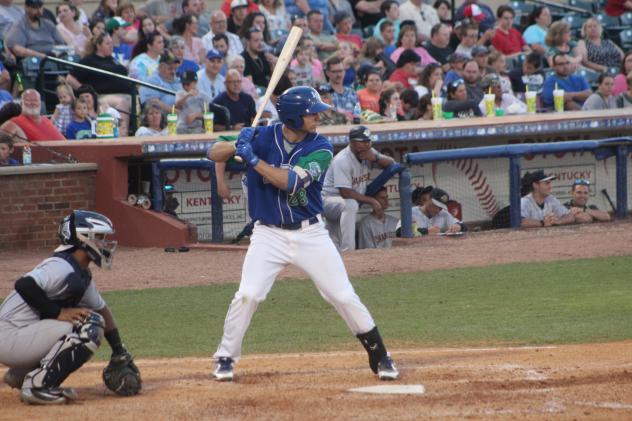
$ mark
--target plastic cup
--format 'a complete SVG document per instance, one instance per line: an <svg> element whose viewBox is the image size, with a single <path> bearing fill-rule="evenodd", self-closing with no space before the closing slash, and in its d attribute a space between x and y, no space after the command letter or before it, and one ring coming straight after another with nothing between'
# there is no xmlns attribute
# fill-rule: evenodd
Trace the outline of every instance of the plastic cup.
<svg viewBox="0 0 632 421"><path fill-rule="evenodd" d="M564 90L562 89L557 89L553 91L554 107L555 111L558 112L563 112L564 110Z"/></svg>
<svg viewBox="0 0 632 421"><path fill-rule="evenodd" d="M167 124L168 134L171 135L176 135L177 126L177 122L178 118L177 114L176 114L171 113L167 114Z"/></svg>
<svg viewBox="0 0 632 421"><path fill-rule="evenodd" d="M205 130L206 133L209 134L213 133L214 127L214 113L212 112L207 112L203 114L203 118Z"/></svg>
<svg viewBox="0 0 632 421"><path fill-rule="evenodd" d="M431 99L433 120L438 120L443 118L442 103L442 98L440 97L434 97Z"/></svg>
<svg viewBox="0 0 632 421"><path fill-rule="evenodd" d="M531 114L537 113L536 112L536 92L530 91L525 93L525 96L527 108L527 112Z"/></svg>
<svg viewBox="0 0 632 421"><path fill-rule="evenodd" d="M499 116L504 116L505 114L505 113L504 109L500 108L495 108L495 115L501 117Z"/></svg>
<svg viewBox="0 0 632 421"><path fill-rule="evenodd" d="M495 94L485 94L484 97L485 111L486 109L486 116L491 117L495 116L495 98L496 98Z"/></svg>

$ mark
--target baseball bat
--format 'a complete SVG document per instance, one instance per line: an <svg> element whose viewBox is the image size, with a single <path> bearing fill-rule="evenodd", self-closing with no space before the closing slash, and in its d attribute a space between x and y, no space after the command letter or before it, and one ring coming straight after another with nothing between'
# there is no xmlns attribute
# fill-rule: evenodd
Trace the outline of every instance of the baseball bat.
<svg viewBox="0 0 632 421"><path fill-rule="evenodd" d="M265 93L250 127L256 127L267 104L280 79L284 73L292 58L297 45L304 31L299 26L293 26L289 33L275 66ZM235 160L242 162L241 158L239 156L235 156Z"/></svg>
<svg viewBox="0 0 632 421"><path fill-rule="evenodd" d="M614 213L615 211L615 214L617 210L616 207L611 199L607 190L606 189L602 189L601 192L606 198L610 205Z"/></svg>

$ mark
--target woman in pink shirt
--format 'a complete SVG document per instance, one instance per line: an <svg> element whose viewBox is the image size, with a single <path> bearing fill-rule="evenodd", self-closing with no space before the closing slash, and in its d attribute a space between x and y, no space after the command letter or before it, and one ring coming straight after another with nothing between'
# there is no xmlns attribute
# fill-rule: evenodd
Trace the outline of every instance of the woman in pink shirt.
<svg viewBox="0 0 632 421"><path fill-rule="evenodd" d="M204 47L202 39L196 36L198 31L197 17L193 15L185 15L174 20L173 25L174 31L179 34L184 38L185 43L184 58L193 61L199 65L204 63L206 53Z"/></svg>
<svg viewBox="0 0 632 421"><path fill-rule="evenodd" d="M418 46L417 33L416 28L411 25L407 25L400 29L399 37L396 45L398 48L392 53L390 57L393 62L396 62L403 51L409 49L414 51L421 59L421 65L425 66L430 63L436 63L436 61L422 46Z"/></svg>
<svg viewBox="0 0 632 421"><path fill-rule="evenodd" d="M628 90L627 81L626 83L627 76L632 70L632 50L626 53L621 64L620 74L616 75L614 80L615 82L612 94L616 96Z"/></svg>

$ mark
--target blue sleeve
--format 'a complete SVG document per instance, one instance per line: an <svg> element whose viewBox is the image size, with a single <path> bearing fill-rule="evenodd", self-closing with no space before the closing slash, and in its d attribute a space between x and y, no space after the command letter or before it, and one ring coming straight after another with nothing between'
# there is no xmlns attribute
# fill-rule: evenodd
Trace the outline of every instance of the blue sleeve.
<svg viewBox="0 0 632 421"><path fill-rule="evenodd" d="M591 87L583 76L577 76L578 82L578 83L580 87L579 91L590 90L592 91Z"/></svg>
<svg viewBox="0 0 632 421"><path fill-rule="evenodd" d="M553 105L553 92L555 85L555 79L552 77L548 77L544 82L541 95L542 99L543 105L549 107Z"/></svg>
<svg viewBox="0 0 632 421"><path fill-rule="evenodd" d="M74 140L76 136L76 133L77 131L73 120L67 127L65 134L66 139L70 140Z"/></svg>

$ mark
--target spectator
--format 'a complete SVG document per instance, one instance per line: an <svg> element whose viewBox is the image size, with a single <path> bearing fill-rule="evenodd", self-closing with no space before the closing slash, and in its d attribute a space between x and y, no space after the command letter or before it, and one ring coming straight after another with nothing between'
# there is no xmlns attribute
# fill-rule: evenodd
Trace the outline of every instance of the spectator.
<svg viewBox="0 0 632 421"><path fill-rule="evenodd" d="M366 87L356 92L360 105L363 110L368 109L378 113L380 112L379 107L379 100L382 89L382 82L379 71L376 69L372 69L367 72L362 82Z"/></svg>
<svg viewBox="0 0 632 421"><path fill-rule="evenodd" d="M404 50L399 57L396 63L396 69L389 78L389 81L401 84L405 89L413 87L408 79L415 79L417 74L416 70L421 60L419 56L412 50Z"/></svg>
<svg viewBox="0 0 632 421"><path fill-rule="evenodd" d="M314 85L314 77L311 64L311 49L302 45L297 47L294 56L295 58L290 65L290 67L296 74L297 85L310 86Z"/></svg>
<svg viewBox="0 0 632 421"><path fill-rule="evenodd" d="M459 53L453 53L448 57L448 61L450 68L445 75L444 82L445 85L449 84L452 81L463 77L464 65L469 61L468 57Z"/></svg>
<svg viewBox="0 0 632 421"><path fill-rule="evenodd" d="M138 33L138 39L137 43L133 47L132 54L131 58L133 59L139 55L143 53L147 52L148 46L147 47L149 33L150 35L157 31L163 36L163 41L170 40L170 35L166 31L162 32L161 28L157 28L155 23L153 19L149 16L144 16L140 21L140 27Z"/></svg>
<svg viewBox="0 0 632 421"><path fill-rule="evenodd" d="M113 55L117 61L126 66L131 59L133 46L124 42L124 36L126 32L126 28L130 24L119 17L115 17L108 20L106 24L105 31L112 37L113 47Z"/></svg>
<svg viewBox="0 0 632 421"><path fill-rule="evenodd" d="M248 39L248 32L254 28L256 28L260 30L263 36L263 50L266 54L271 52L274 50L271 46L271 37L267 26L267 22L264 14L259 12L253 12L248 14L238 34L241 39Z"/></svg>
<svg viewBox="0 0 632 421"><path fill-rule="evenodd" d="M176 58L180 60L181 64L176 71L176 75L179 77L184 71L190 70L196 72L201 68L195 61L185 59L184 57L185 43L184 39L180 36L175 35L171 37L169 50Z"/></svg>
<svg viewBox="0 0 632 421"><path fill-rule="evenodd" d="M443 84L443 72L440 65L437 63L432 63L426 66L425 66L420 75L418 83L415 88L420 97L430 93L433 96L437 97L441 96L441 91Z"/></svg>
<svg viewBox="0 0 632 421"><path fill-rule="evenodd" d="M339 43L339 48L335 55L339 57L342 61L345 72L343 79L343 85L353 87L358 82L355 67L357 63L355 57L354 49L351 43L344 41Z"/></svg>
<svg viewBox="0 0 632 421"><path fill-rule="evenodd" d="M450 39L450 28L444 24L438 24L433 26L431 32L430 40L423 45L430 55L438 62L442 64L444 71L449 70L448 58L453 52L449 45Z"/></svg>
<svg viewBox="0 0 632 421"><path fill-rule="evenodd" d="M488 71L490 73L496 73L499 77L500 75L503 92L509 93L513 94L511 82L508 75L507 70L507 64L506 57L500 52L495 51L489 54L488 61L489 66Z"/></svg>
<svg viewBox="0 0 632 421"><path fill-rule="evenodd" d="M396 68L395 64L385 52L383 43L375 38L370 38L365 41L361 55L362 59L361 60L360 67L367 65L380 69L383 80L388 78L395 69Z"/></svg>
<svg viewBox="0 0 632 421"><path fill-rule="evenodd" d="M232 0L222 0L221 11L227 15L228 17L231 13L232 3ZM247 11L248 15L250 13L259 11L259 7L258 5L255 1L251 0L247 0Z"/></svg>
<svg viewBox="0 0 632 421"><path fill-rule="evenodd" d="M498 51L507 56L512 57L520 54L524 52L529 53L530 49L523 38L521 33L513 27L513 22L515 15L515 11L510 6L502 5L497 8L498 25L491 41L492 46Z"/></svg>
<svg viewBox="0 0 632 421"><path fill-rule="evenodd" d="M457 10L454 19L455 23L461 21L466 17L475 15L472 11L474 9L480 10L485 17L479 21L479 29L482 34L493 29L495 22L495 15L492 9L488 5L481 3L477 0L465 0L461 6ZM469 11L469 15L465 13Z"/></svg>
<svg viewBox="0 0 632 421"><path fill-rule="evenodd" d="M227 61L227 69L236 69L242 77L242 92L256 99L258 95L257 89L252 81L251 77L249 75L248 77L244 76L245 64L244 58L241 55L229 57ZM288 77L289 77L292 71L287 71ZM225 86L224 89L225 92Z"/></svg>
<svg viewBox="0 0 632 421"><path fill-rule="evenodd" d="M292 15L287 29L287 33L281 36L277 42L275 46L274 55L279 56L285 43L286 43L289 32L294 25L302 29L303 33L303 37L307 37L308 31L309 31L306 18L303 16L296 15Z"/></svg>
<svg viewBox="0 0 632 421"><path fill-rule="evenodd" d="M241 54L245 61L245 67L244 76L252 76L252 80L255 85L264 87L268 85L271 74L271 66L263 51L263 33L257 28L252 28L248 31L245 43L245 49Z"/></svg>
<svg viewBox="0 0 632 421"><path fill-rule="evenodd" d="M4 133L0 133L0 166L16 166L20 165L20 162L10 157L14 150L14 147L12 137L8 134Z"/></svg>
<svg viewBox="0 0 632 421"><path fill-rule="evenodd" d="M135 134L136 137L145 136L166 136L168 133L167 128L166 115L161 108L153 104L149 104L144 109L141 120L141 127L138 128Z"/></svg>
<svg viewBox="0 0 632 421"><path fill-rule="evenodd" d="M570 60L568 54L558 54L553 57L554 74L546 78L542 90L542 99L544 107L553 107L553 90L557 88L564 90L564 110L580 110L585 100L592 94L592 90L583 76L571 72Z"/></svg>
<svg viewBox="0 0 632 421"><path fill-rule="evenodd" d="M483 98L485 93L481 87L479 83L482 78L480 73L480 69L476 60L469 60L464 66L463 73L463 77L467 93L467 97L476 103L479 103Z"/></svg>
<svg viewBox="0 0 632 421"><path fill-rule="evenodd" d="M224 112L216 112L214 123L216 130L239 130L244 127L250 126L256 114L255 103L253 97L242 92L242 75L235 69L228 69L225 81L225 91L213 99L213 104L220 107Z"/></svg>
<svg viewBox="0 0 632 421"><path fill-rule="evenodd" d="M398 219L384 212L389 206L388 193L386 187L383 187L372 197L380 203L382 208L381 217L374 211L360 220L357 227L358 237L358 249L379 248L390 248L392 245L392 238L396 236L396 231L398 223Z"/></svg>
<svg viewBox="0 0 632 421"><path fill-rule="evenodd" d="M227 57L231 55L240 55L244 50L243 45L238 35L227 30L227 19L225 14L220 10L211 13L210 22L211 31L202 37L202 40L206 51L207 51L213 48L213 36L220 34L225 34L228 40L228 47Z"/></svg>
<svg viewBox="0 0 632 421"><path fill-rule="evenodd" d="M441 24L436 10L431 6L423 2L423 0L408 0L400 5L400 17L401 21L410 20L414 22L420 41L428 41L431 37L431 29L438 24ZM446 28L449 33L449 28L446 24Z"/></svg>
<svg viewBox="0 0 632 421"><path fill-rule="evenodd" d="M278 41L280 34L285 33L289 24L289 17L286 11L283 0L261 0L259 6L259 10L266 18L271 36L274 41Z"/></svg>
<svg viewBox="0 0 632 421"><path fill-rule="evenodd" d="M484 76L487 72L487 68L489 59L490 51L486 46L482 45L478 45L472 48L472 57L477 63L479 67L480 77Z"/></svg>
<svg viewBox="0 0 632 421"><path fill-rule="evenodd" d="M404 26L400 31L398 40L396 44L397 48L395 50L390 56L391 60L396 63L404 50L412 50L420 58L420 62L422 66L437 62L428 52L426 49L418 45L417 34L414 26Z"/></svg>
<svg viewBox="0 0 632 421"><path fill-rule="evenodd" d="M356 34L351 33L352 29L353 19L348 13L343 11L338 11L334 16L334 22L336 30L336 38L340 43L347 42L351 44L356 52L360 51L362 47L362 38Z"/></svg>
<svg viewBox="0 0 632 421"><path fill-rule="evenodd" d="M198 65L204 62L205 51L202 39L197 37L198 27L198 18L191 14L186 14L178 18L173 21L173 28L175 33L181 36L184 40L185 45L184 54L185 59L193 61Z"/></svg>
<svg viewBox="0 0 632 421"><path fill-rule="evenodd" d="M599 210L599 208L595 205L587 205L590 197L590 181L583 179L575 179L571 189L571 199L563 204L575 217L575 222L580 223L588 223L597 221L604 222L610 221L611 218L608 212Z"/></svg>
<svg viewBox="0 0 632 421"><path fill-rule="evenodd" d="M323 212L330 235L340 251L355 250L356 246L355 241L356 218L360 204L368 204L372 208L374 216L379 219L383 218L384 210L381 203L373 197L365 195L372 165L385 168L394 162L392 158L382 155L372 147L371 131L365 126L352 127L349 133L349 145L337 154L332 161L326 173L322 191L323 197Z"/></svg>
<svg viewBox="0 0 632 421"><path fill-rule="evenodd" d="M232 0L230 3L231 8L231 12L227 22L227 27L228 31L236 34L239 33L245 19L249 12L248 9L248 0Z"/></svg>
<svg viewBox="0 0 632 421"><path fill-rule="evenodd" d="M85 100L79 99L73 103L73 116L72 120L68 126L65 133L66 138L70 140L78 140L92 137L92 125L88 117L88 105Z"/></svg>
<svg viewBox="0 0 632 421"><path fill-rule="evenodd" d="M389 88L383 90L380 96L379 102L380 110L380 115L381 115L392 121L400 121L404 119L400 95L398 91L394 88Z"/></svg>
<svg viewBox="0 0 632 421"><path fill-rule="evenodd" d="M431 94L427 94L420 97L417 109L418 120L433 120L432 100Z"/></svg>
<svg viewBox="0 0 632 421"><path fill-rule="evenodd" d="M396 38L394 34L394 25L392 22L384 20L380 25L379 30L380 35L379 39L384 45L384 52L388 57L395 51L396 47Z"/></svg>
<svg viewBox="0 0 632 421"><path fill-rule="evenodd" d="M452 17L452 12L450 3L446 0L436 0L433 5L433 7L436 11L439 18L440 23L445 24L452 28L454 24Z"/></svg>
<svg viewBox="0 0 632 421"><path fill-rule="evenodd" d="M481 81L481 87L484 92L492 92L495 96L495 109L502 109L505 114L523 114L527 112L527 108L526 104L518 99L513 94L505 93L502 90L500 77L496 74L491 73L485 76ZM479 107L483 115L486 115L486 107L484 99L479 102Z"/></svg>
<svg viewBox="0 0 632 421"><path fill-rule="evenodd" d="M323 30L324 26L324 15L318 10L310 10L307 14L307 20L309 31L309 37L313 40L320 60L323 61L332 55L338 48L338 41L334 35L325 33Z"/></svg>
<svg viewBox="0 0 632 421"><path fill-rule="evenodd" d="M331 34L335 33L333 28L329 13L329 4L327 0L285 0L285 5L287 13L291 16L301 17L306 16L309 22L309 12L316 11L323 17L323 29L326 33Z"/></svg>
<svg viewBox="0 0 632 421"><path fill-rule="evenodd" d="M337 111L334 109L332 95L334 91L329 85L320 85L317 89L322 101L332 107L326 110L320 114L320 118L319 125L340 125L347 124L349 121L346 115Z"/></svg>
<svg viewBox="0 0 632 421"><path fill-rule="evenodd" d="M591 94L586 100L582 106L582 110L591 111L595 110L614 109L618 108L617 99L612 93L614 84L614 78L611 74L603 73L599 75L598 82L598 86L595 93Z"/></svg>
<svg viewBox="0 0 632 421"><path fill-rule="evenodd" d="M620 73L615 76L615 85L613 91L613 95L618 95L628 90L627 80L627 76L632 70L632 49L625 54L620 67Z"/></svg>
<svg viewBox="0 0 632 421"><path fill-rule="evenodd" d="M121 26L125 27L125 32L122 37L122 41L127 44L132 48L138 41L139 34L137 33L140 26L140 20L137 19L134 5L127 0L124 0L118 4L116 11L116 17L119 17L123 22L119 21ZM124 21L128 25L123 25Z"/></svg>
<svg viewBox="0 0 632 421"><path fill-rule="evenodd" d="M309 53L308 56L309 62L312 69L312 77L315 82L319 82L324 81L323 67L323 63L319 60L314 44L313 40L307 36L303 36L299 41L298 46L299 48L303 48ZM297 63L296 58L291 62L291 66Z"/></svg>
<svg viewBox="0 0 632 421"><path fill-rule="evenodd" d="M228 54L229 48L229 44L228 37L224 34L220 34L213 36L213 48L221 53L225 58ZM223 76L225 73L225 69L221 73Z"/></svg>
<svg viewBox="0 0 632 421"><path fill-rule="evenodd" d="M327 8L330 21L335 25L336 19L335 17L336 13L346 13L351 19L351 24L352 26L356 24L356 19L351 5L349 0L329 0Z"/></svg>
<svg viewBox="0 0 632 421"><path fill-rule="evenodd" d="M171 53L167 52L160 57L158 71L148 78L147 82L157 86L172 90L173 94L169 94L145 87L140 87L140 101L143 106L150 104L156 104L166 113L171 112L175 104L175 93L181 90L182 86L176 77L176 70L180 64L179 60Z"/></svg>
<svg viewBox="0 0 632 421"><path fill-rule="evenodd" d="M159 25L163 24L176 16L180 16L182 13L182 8L181 6L182 2L173 0L148 0L138 11L139 16L151 16L155 21Z"/></svg>
<svg viewBox="0 0 632 421"><path fill-rule="evenodd" d="M565 21L561 20L552 23L546 36L545 41L549 48L547 51L546 56L549 66L554 68L553 59L554 56L560 53L566 54L569 61L570 70L572 73L576 72L583 61L583 56L576 50L576 42L571 39L571 30L569 24Z"/></svg>
<svg viewBox="0 0 632 421"><path fill-rule="evenodd" d="M56 11L58 22L59 22L56 27L66 44L74 48L74 53L80 56L83 56L85 44L91 36L89 28L80 24L79 21L79 14L76 8L68 3L63 3L57 6Z"/></svg>
<svg viewBox="0 0 632 421"><path fill-rule="evenodd" d="M220 73L224 63L222 54L218 50L210 49L206 55L203 69L198 70L197 75L196 83L198 90L208 96L212 100L221 93L225 91L225 78Z"/></svg>
<svg viewBox="0 0 632 421"><path fill-rule="evenodd" d="M455 52L466 56L471 59L472 55L472 49L477 45L478 37L478 26L474 24L463 24L458 27L457 31L461 34L461 41L455 50Z"/></svg>
<svg viewBox="0 0 632 421"><path fill-rule="evenodd" d="M13 23L18 21L22 19L25 13L23 9L13 4L13 0L0 0L0 39L4 40L9 29Z"/></svg>
<svg viewBox="0 0 632 421"><path fill-rule="evenodd" d="M632 71L628 74L627 81L628 90L620 93L617 98L617 102L618 108L632 108Z"/></svg>
<svg viewBox="0 0 632 421"><path fill-rule="evenodd" d="M130 77L144 81L147 81L155 72L158 67L160 56L164 54L165 46L163 37L158 31L146 35L146 51L133 58L129 65L129 71Z"/></svg>
<svg viewBox="0 0 632 421"><path fill-rule="evenodd" d="M59 84L56 89L57 96L59 102L56 106L51 120L54 125L59 131L61 133L66 133L66 130L72 119L73 113L72 107L75 100L74 92L71 86L64 82Z"/></svg>
<svg viewBox="0 0 632 421"><path fill-rule="evenodd" d="M32 57L36 57L43 58L47 55L51 54L55 45L65 44L64 40L55 26L52 22L46 19L42 19L43 11L43 4L42 0L25 0L25 13L23 18L14 22L8 31L4 40L5 45L8 49L7 51L19 58Z"/></svg>
<svg viewBox="0 0 632 421"><path fill-rule="evenodd" d="M602 73L607 71L611 68L616 68L620 67L624 54L622 50L609 39L603 39L603 29L600 22L594 18L587 18L582 25L581 34L582 37L577 44L577 52L582 58L582 65L588 68Z"/></svg>
<svg viewBox="0 0 632 421"><path fill-rule="evenodd" d="M447 85L447 100L445 101L443 111L446 112L452 112L456 118L469 118L483 115L480 110L477 102L469 99L465 83L463 79L458 79Z"/></svg>
<svg viewBox="0 0 632 421"><path fill-rule="evenodd" d="M542 56L536 52L532 52L526 56L525 60L519 68L515 68L510 71L508 75L512 86L512 90L516 93L524 93L527 89L532 92L541 93L544 80L544 74L541 69L542 63Z"/></svg>
<svg viewBox="0 0 632 421"><path fill-rule="evenodd" d="M49 119L41 115L41 98L39 92L33 89L27 89L21 94L22 106L21 115L14 117L3 123L0 127L0 132L12 135L22 140L31 141L65 140L65 138L52 123Z"/></svg>
<svg viewBox="0 0 632 421"><path fill-rule="evenodd" d="M414 206L412 210L412 215L413 223L417 225L418 232L422 235L437 235L441 233L456 233L465 231L465 225L451 214L448 210L448 203L450 200L448 193L441 189L437 188L432 188L430 195L430 199L425 201L421 206Z"/></svg>
<svg viewBox="0 0 632 421"><path fill-rule="evenodd" d="M177 92L175 106L179 111L177 130L177 134L192 134L205 132L203 115L212 99L207 94L197 89L197 83L198 77L196 73L192 71L186 71L181 78L182 90Z"/></svg>
<svg viewBox="0 0 632 421"><path fill-rule="evenodd" d="M73 68L68 75L66 79L69 84L76 90L83 84L90 82L96 91L101 96L100 100L104 101L109 105L123 112L119 129L120 136L127 136L129 125L129 114L131 106L131 96L128 94L133 87L129 82L105 75L100 75L96 76L92 73L86 70L79 68ZM86 47L86 56L81 59L79 63L92 68L100 69L124 76L127 76L127 69L112 57L113 49L113 41L109 34L104 33L94 37Z"/></svg>
<svg viewBox="0 0 632 421"><path fill-rule="evenodd" d="M548 30L552 22L552 16L549 8L545 6L535 6L529 17L529 25L523 33L523 38L529 47L536 53L541 55L545 55L548 49L545 40Z"/></svg>
<svg viewBox="0 0 632 421"><path fill-rule="evenodd" d="M343 86L343 82L345 71L344 66L340 58L333 56L326 63L326 74L329 81L329 86L334 89L333 96L333 102L337 111L348 115L352 115L356 103L358 103L358 98L356 92L350 87Z"/></svg>
<svg viewBox="0 0 632 421"><path fill-rule="evenodd" d="M116 15L116 9L118 4L118 0L101 0L98 7L95 11L90 19L92 23L99 21L105 22L112 18Z"/></svg>
<svg viewBox="0 0 632 421"><path fill-rule="evenodd" d="M84 4L84 0L68 0L69 4L77 9L79 17L79 22L81 26L90 26L90 23L86 13L82 7L80 7Z"/></svg>
<svg viewBox="0 0 632 421"><path fill-rule="evenodd" d="M92 121L96 121L97 115L102 112L108 112L105 110L101 110L99 106L98 95L92 86L88 84L83 84L76 89L76 93L77 99L80 99L86 102L88 110L88 118ZM92 133L96 135L95 128L94 128Z"/></svg>
<svg viewBox="0 0 632 421"><path fill-rule="evenodd" d="M538 170L530 174L530 193L521 198L521 227L525 228L546 227L571 224L575 222L575 216L570 210L565 208L551 193L552 189L552 180L556 179L556 175L551 175L545 174L543 170Z"/></svg>
<svg viewBox="0 0 632 421"><path fill-rule="evenodd" d="M632 11L632 2L628 0L606 0L605 5L605 11L607 15L616 17L621 16L624 12L628 11Z"/></svg>
<svg viewBox="0 0 632 421"><path fill-rule="evenodd" d="M392 24L394 40L399 38L400 24L399 16L400 17L399 3L395 0L386 0L381 3L380 8L380 12L385 16L378 21L374 28L373 35L376 38L382 41L385 45L389 46L389 40L385 40L382 34L383 30L382 24L385 22Z"/></svg>
<svg viewBox="0 0 632 421"><path fill-rule="evenodd" d="M403 115L403 120L406 121L417 120L418 118L417 109L419 101L419 96L415 90L410 88L403 90L400 94L400 98L402 107Z"/></svg>

